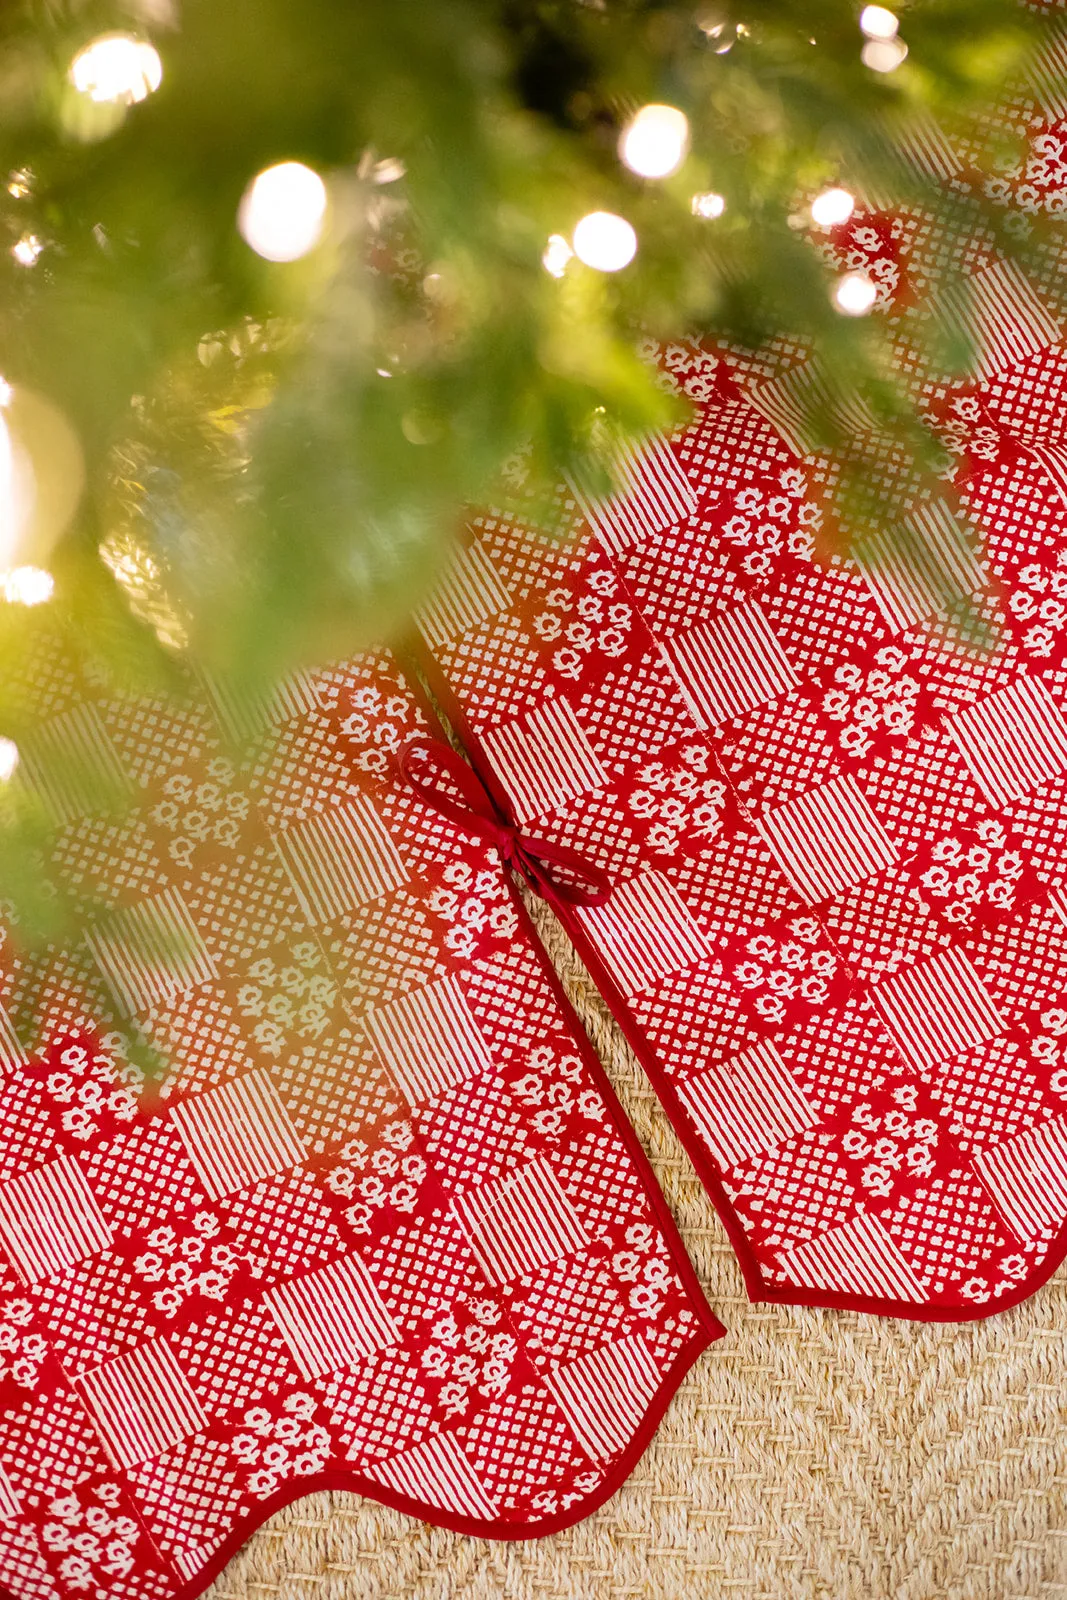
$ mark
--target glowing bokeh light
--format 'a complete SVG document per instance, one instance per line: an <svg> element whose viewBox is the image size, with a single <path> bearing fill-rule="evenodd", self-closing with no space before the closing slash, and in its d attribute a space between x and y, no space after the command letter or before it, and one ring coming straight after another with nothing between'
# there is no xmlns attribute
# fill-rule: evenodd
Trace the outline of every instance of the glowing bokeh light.
<svg viewBox="0 0 1067 1600"><path fill-rule="evenodd" d="M627 266L636 254L638 242L636 233L629 222L614 213L595 211L584 216L575 227L573 235L573 249L578 258L589 267L602 272L615 272Z"/></svg>
<svg viewBox="0 0 1067 1600"><path fill-rule="evenodd" d="M11 253L18 264L27 267L31 267L35 265L44 247L40 240L34 234L28 234L21 237L11 249Z"/></svg>
<svg viewBox="0 0 1067 1600"><path fill-rule="evenodd" d="M691 207L693 215L703 219L713 219L721 216L726 208L725 198L720 194L709 191L704 193L694 194L691 199Z"/></svg>
<svg viewBox="0 0 1067 1600"><path fill-rule="evenodd" d="M868 39L885 41L895 37L899 27L898 19L892 11L879 5L867 5L862 11L859 18L860 29Z"/></svg>
<svg viewBox="0 0 1067 1600"><path fill-rule="evenodd" d="M862 63L871 70L881 73L888 73L897 69L907 57L909 47L900 39L895 37L887 40L870 39L864 45L861 51Z"/></svg>
<svg viewBox="0 0 1067 1600"><path fill-rule="evenodd" d="M568 241L561 234L553 234L549 238L542 256L542 263L546 271L556 278L561 278L574 253Z"/></svg>
<svg viewBox="0 0 1067 1600"><path fill-rule="evenodd" d="M19 750L15 742L6 737L0 737L0 782L7 782L13 777L19 762Z"/></svg>
<svg viewBox="0 0 1067 1600"><path fill-rule="evenodd" d="M832 292L833 303L837 310L846 315L853 316L861 316L870 311L877 298L877 287L871 279L861 272L849 272L840 278L835 285Z"/></svg>
<svg viewBox="0 0 1067 1600"><path fill-rule="evenodd" d="M238 227L245 240L258 255L272 262L291 262L307 254L318 242L322 233L327 205L327 191L322 179L311 169L299 162L283 162L261 171L247 188L239 206Z"/></svg>
<svg viewBox="0 0 1067 1600"><path fill-rule="evenodd" d="M55 586L53 577L47 570L34 566L27 565L17 567L0 576L0 594L7 602L29 606L45 603L52 598Z"/></svg>
<svg viewBox="0 0 1067 1600"><path fill-rule="evenodd" d="M637 175L652 179L663 178L676 171L683 161L688 148L689 126L685 114L671 105L650 104L641 108L623 130L619 144L620 156L626 166Z"/></svg>
<svg viewBox="0 0 1067 1600"><path fill-rule="evenodd" d="M839 187L832 187L823 191L813 199L810 209L813 221L819 226L828 228L842 224L850 219L855 206L855 199L849 191Z"/></svg>
<svg viewBox="0 0 1067 1600"><path fill-rule="evenodd" d="M76 89L98 103L131 104L142 101L159 87L163 73L161 60L153 45L127 34L109 33L98 37L80 51L71 63L70 76Z"/></svg>

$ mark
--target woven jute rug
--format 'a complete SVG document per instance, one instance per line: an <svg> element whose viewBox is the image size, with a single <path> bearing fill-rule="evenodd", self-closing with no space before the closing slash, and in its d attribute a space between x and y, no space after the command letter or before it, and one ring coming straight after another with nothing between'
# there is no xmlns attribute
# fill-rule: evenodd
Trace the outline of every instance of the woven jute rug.
<svg viewBox="0 0 1067 1600"><path fill-rule="evenodd" d="M721 1595L767 1600L1067 1600L1067 1269L1021 1307L976 1324L940 1326L807 1309L751 1306L726 1237L645 1080L569 946L543 907L532 906L558 968L650 1156L713 1305L731 1331L698 1361L625 1489L594 1516L563 1534L535 1542L500 1544L432 1529L348 1493L317 1494L292 1505L261 1528L208 1593L216 1600L584 1600L714 1600Z"/></svg>

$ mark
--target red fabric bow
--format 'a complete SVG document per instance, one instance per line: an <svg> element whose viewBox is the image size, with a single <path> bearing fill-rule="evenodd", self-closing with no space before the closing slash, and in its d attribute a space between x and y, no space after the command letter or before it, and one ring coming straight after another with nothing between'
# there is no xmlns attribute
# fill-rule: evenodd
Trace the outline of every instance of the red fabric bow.
<svg viewBox="0 0 1067 1600"><path fill-rule="evenodd" d="M502 816L472 768L448 745L438 739L418 738L409 741L400 752L400 768L409 785L432 807L463 830L492 844L500 853L505 863L519 872L536 893L549 900L556 897L574 905L601 905L611 894L611 882L606 873L571 848L539 836L526 834ZM458 791L458 799L448 789Z"/></svg>

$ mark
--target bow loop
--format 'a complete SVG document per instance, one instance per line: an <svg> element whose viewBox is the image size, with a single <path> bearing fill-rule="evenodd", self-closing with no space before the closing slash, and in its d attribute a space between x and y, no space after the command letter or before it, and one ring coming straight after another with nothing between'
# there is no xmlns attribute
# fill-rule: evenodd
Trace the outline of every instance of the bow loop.
<svg viewBox="0 0 1067 1600"><path fill-rule="evenodd" d="M472 768L445 742L428 738L414 738L401 749L399 760L402 774L421 799L466 832L484 840L498 850L505 865L516 869L536 892L546 899L558 898L573 904L594 905L603 903L611 893L610 880L602 870L569 847L548 839L525 834L501 815Z"/></svg>

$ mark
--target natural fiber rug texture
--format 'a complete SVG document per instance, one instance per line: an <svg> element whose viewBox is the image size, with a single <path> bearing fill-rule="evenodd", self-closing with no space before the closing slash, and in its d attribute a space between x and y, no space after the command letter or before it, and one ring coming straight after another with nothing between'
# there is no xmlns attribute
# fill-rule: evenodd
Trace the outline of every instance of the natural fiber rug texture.
<svg viewBox="0 0 1067 1600"><path fill-rule="evenodd" d="M620 1494L584 1523L545 1540L504 1545L433 1529L347 1493L318 1494L293 1504L261 1528L208 1593L216 1600L577 1600L710 1600L729 1595L751 1600L1067 1600L1067 1268L1021 1307L963 1326L911 1323L830 1311L751 1305L721 1226L645 1081L575 956L547 913L533 905L551 952L651 1158L713 1305L731 1332L703 1356L679 1391L644 1458Z"/></svg>

